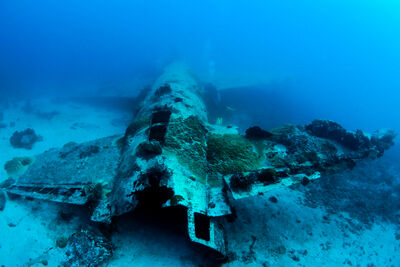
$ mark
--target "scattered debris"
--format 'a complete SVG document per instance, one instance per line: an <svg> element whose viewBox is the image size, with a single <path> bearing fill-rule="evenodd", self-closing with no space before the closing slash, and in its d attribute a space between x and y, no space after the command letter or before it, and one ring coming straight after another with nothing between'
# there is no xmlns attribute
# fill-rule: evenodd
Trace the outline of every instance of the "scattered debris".
<svg viewBox="0 0 400 267"><path fill-rule="evenodd" d="M246 263L250 263L254 262L255 258L255 254L254 247L257 240L256 236L252 235L252 237L251 235L252 241L249 247L249 251L242 256L242 261Z"/></svg>
<svg viewBox="0 0 400 267"><path fill-rule="evenodd" d="M42 264L43 266L47 266L48 264L48 262L49 252L54 248L52 247L48 249L42 254L37 257L33 258L30 259L29 262L24 265L25 266L29 267L34 266L38 266L38 264Z"/></svg>
<svg viewBox="0 0 400 267"><path fill-rule="evenodd" d="M268 200L273 203L277 203L278 201L276 197L272 196L268 199Z"/></svg>
<svg viewBox="0 0 400 267"><path fill-rule="evenodd" d="M295 261L297 262L301 260L300 259L297 255L293 254L290 254L289 257Z"/></svg>
<svg viewBox="0 0 400 267"><path fill-rule="evenodd" d="M396 240L400 240L400 232L398 231L396 231L395 234L395 238Z"/></svg>
<svg viewBox="0 0 400 267"><path fill-rule="evenodd" d="M390 222L396 225L400 223L400 219L398 212L400 205L400 201L399 186L392 183L397 180L400 169L397 163L399 158L388 156L377 162L368 161L357 166L350 171L339 174L331 175L327 176L315 183L310 184L305 191L305 205L312 207L320 206L324 206L329 214L335 214L345 212L358 221L367 226L372 224L377 220L382 220ZM353 229L355 227L349 226Z"/></svg>
<svg viewBox="0 0 400 267"><path fill-rule="evenodd" d="M18 225L12 222L9 222L7 225L10 227L15 227Z"/></svg>
<svg viewBox="0 0 400 267"><path fill-rule="evenodd" d="M324 243L321 243L320 245L321 249L325 251L330 250L332 245L333 244L329 241L328 241Z"/></svg>
<svg viewBox="0 0 400 267"><path fill-rule="evenodd" d="M343 265L348 265L353 266L352 262L348 259L344 259L346 260L343 262Z"/></svg>
<svg viewBox="0 0 400 267"><path fill-rule="evenodd" d="M5 209L6 201L7 201L5 193L1 190L0 193L0 211L3 211Z"/></svg>
<svg viewBox="0 0 400 267"><path fill-rule="evenodd" d="M19 148L32 149L33 145L37 142L41 141L44 139L39 135L37 135L33 129L29 128L23 131L15 131L11 137L10 140L11 145L15 148Z"/></svg>
<svg viewBox="0 0 400 267"><path fill-rule="evenodd" d="M111 242L99 233L95 233L89 230L82 230L78 232L73 234L68 240L67 248L67 252L68 260L62 265L65 267L73 267L86 266L91 267L98 266L106 261L112 257L113 253L113 246Z"/></svg>
<svg viewBox="0 0 400 267"><path fill-rule="evenodd" d="M279 245L279 246L272 248L269 249L270 252L274 254L281 255L286 254L286 247L283 245Z"/></svg>
<svg viewBox="0 0 400 267"><path fill-rule="evenodd" d="M288 255L292 260L297 262L300 261L300 256L303 255L301 256L305 256L309 253L308 252L307 250L290 250L288 253Z"/></svg>
<svg viewBox="0 0 400 267"><path fill-rule="evenodd" d="M66 247L68 243L68 239L65 237L58 237L56 240L56 246L59 248L64 248Z"/></svg>

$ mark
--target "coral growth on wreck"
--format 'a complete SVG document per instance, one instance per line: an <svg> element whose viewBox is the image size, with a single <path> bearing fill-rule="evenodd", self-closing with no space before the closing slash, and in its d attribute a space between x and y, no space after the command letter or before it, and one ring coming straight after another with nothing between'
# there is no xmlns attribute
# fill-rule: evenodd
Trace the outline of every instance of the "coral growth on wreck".
<svg viewBox="0 0 400 267"><path fill-rule="evenodd" d="M199 180L204 182L206 178L207 165L206 156L206 136L208 131L198 118L194 116L191 116L183 120L181 119L176 120L169 124L168 131L165 137L165 143L166 147L173 151L177 152L176 154L180 163L181 164L193 172Z"/></svg>
<svg viewBox="0 0 400 267"><path fill-rule="evenodd" d="M207 159L213 169L225 175L228 174L240 173L254 170L260 167L261 163L261 157L255 150L254 145L248 140L240 135L230 134L210 134L207 139Z"/></svg>

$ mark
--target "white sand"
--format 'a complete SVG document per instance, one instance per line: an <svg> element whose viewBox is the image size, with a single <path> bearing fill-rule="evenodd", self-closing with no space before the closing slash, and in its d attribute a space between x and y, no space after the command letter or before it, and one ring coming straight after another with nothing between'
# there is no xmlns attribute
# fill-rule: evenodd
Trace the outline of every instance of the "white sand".
<svg viewBox="0 0 400 267"><path fill-rule="evenodd" d="M0 130L1 137L0 144L0 182L8 177L3 167L6 162L14 157L34 155L55 147L59 147L70 141L82 142L106 136L123 133L125 129L124 125L116 127L111 124L112 119L126 118L130 114L122 114L80 105L67 103L56 103L43 99L32 101L32 107L49 112L55 110L61 113L50 120L42 119L35 115L25 113L20 109L25 103L19 103L17 107L4 110L4 123L15 122L15 127L8 127ZM57 215L60 205L39 201L16 201L8 200L4 211L0 213L0 264L7 266L25 266L32 259L37 259L41 267L41 259L47 259L50 266L56 266L61 262L65 252L55 246L56 237L68 236L78 229L79 224L77 220L67 223L57 220ZM30 127L34 129L37 134L43 136L43 141L35 144L32 150L20 149L14 149L10 144L9 139L15 130L23 130ZM9 227L9 223L15 224L15 227Z"/></svg>
<svg viewBox="0 0 400 267"><path fill-rule="evenodd" d="M347 258L354 266L368 266L371 262L377 266L399 266L400 256L397 252L400 248L400 242L395 239L396 225L376 222L371 229L354 230L360 222L351 218L344 213L337 215L329 215L323 209L304 206L302 193L289 189L282 189L265 196L251 199L241 199L236 205L239 216L235 224L230 224L227 230L230 243L230 248L238 254L238 261L227 266L244 266L247 262L241 257L249 255L249 248L252 241L251 234L257 237L254 247L255 257L255 262L248 266L260 266L264 264L271 266L344 266ZM285 255L281 255L275 251L279 246L283 246L287 249ZM296 251L294 255L299 255L300 261L296 262L290 256L290 250ZM272 203L267 199L271 196L277 196L278 203ZM307 249L306 256L300 253ZM328 220L323 219L326 215Z"/></svg>

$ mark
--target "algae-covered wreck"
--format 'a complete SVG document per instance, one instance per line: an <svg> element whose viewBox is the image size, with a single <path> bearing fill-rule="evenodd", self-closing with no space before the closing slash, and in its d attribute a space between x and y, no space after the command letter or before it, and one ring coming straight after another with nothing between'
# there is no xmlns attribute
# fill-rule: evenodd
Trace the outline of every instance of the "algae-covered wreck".
<svg viewBox="0 0 400 267"><path fill-rule="evenodd" d="M330 121L317 120L306 126L285 126L268 131L255 127L249 128L244 136L239 134L237 128L210 124L203 98L202 86L182 64L174 64L169 66L148 91L134 118L124 135L107 137L83 144L69 143L58 149L53 149L35 157L24 160L16 159L9 163L11 180L7 183L6 190L10 193L58 202L84 205L89 204L93 207L91 217L93 221L109 223L111 218L132 211L140 202L150 201L159 206L182 206L187 208L187 227L190 239L225 254L224 217L231 214L234 199L252 196L277 188L299 183L306 184L324 174L339 172L353 167L359 160L367 158L374 159L381 156L385 150L392 146L395 135L392 131L381 131L369 136L361 131L351 132L344 129L338 124Z"/></svg>

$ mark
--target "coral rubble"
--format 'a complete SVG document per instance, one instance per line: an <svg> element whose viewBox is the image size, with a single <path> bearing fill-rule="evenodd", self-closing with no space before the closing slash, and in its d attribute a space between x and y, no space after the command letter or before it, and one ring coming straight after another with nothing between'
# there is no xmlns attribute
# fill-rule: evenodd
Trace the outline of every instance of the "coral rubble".
<svg viewBox="0 0 400 267"><path fill-rule="evenodd" d="M33 129L29 128L28 129L21 131L15 131L11 137L10 140L11 145L15 148L19 148L32 149L33 145L37 142L42 140L43 138L39 135L37 135Z"/></svg>
<svg viewBox="0 0 400 267"><path fill-rule="evenodd" d="M91 266L98 266L106 262L113 254L113 246L110 241L99 233L95 233L89 230L82 230L69 237L67 244L63 242L66 246L68 258L67 261L62 264L66 267Z"/></svg>

